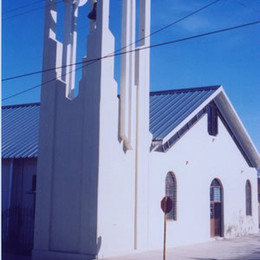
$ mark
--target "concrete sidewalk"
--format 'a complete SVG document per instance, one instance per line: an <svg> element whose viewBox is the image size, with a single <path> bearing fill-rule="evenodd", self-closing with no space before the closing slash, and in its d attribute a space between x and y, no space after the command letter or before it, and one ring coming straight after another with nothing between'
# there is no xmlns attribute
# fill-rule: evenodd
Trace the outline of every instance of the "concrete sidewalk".
<svg viewBox="0 0 260 260"><path fill-rule="evenodd" d="M179 247L167 249L167 260L260 260L260 232L257 234L251 235L244 237L234 239L226 240L227 239L219 240L213 240L209 242L205 243L198 244L190 246ZM108 258L103 259L105 260L162 260L163 258L162 251L151 251L144 253L137 253L118 257ZM31 257L22 257L10 255L4 255L3 260L31 260Z"/></svg>
<svg viewBox="0 0 260 260"><path fill-rule="evenodd" d="M260 233L251 235L234 239L226 240L227 239L220 240L216 240L205 243L189 246L172 248L167 250L167 254L166 259L169 260L260 260ZM146 253L138 253L119 257L111 258L104 258L107 260L158 260L163 259L162 251L151 251Z"/></svg>

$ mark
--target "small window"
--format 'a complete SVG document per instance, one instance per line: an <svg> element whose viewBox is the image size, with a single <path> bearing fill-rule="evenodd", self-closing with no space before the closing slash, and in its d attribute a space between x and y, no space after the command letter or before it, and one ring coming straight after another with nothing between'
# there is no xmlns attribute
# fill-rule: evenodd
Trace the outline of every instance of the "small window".
<svg viewBox="0 0 260 260"><path fill-rule="evenodd" d="M177 220L177 185L175 176L172 172L168 172L166 178L166 186L165 184L166 190L166 196L171 198L173 205L172 209L167 215L167 219L170 220Z"/></svg>
<svg viewBox="0 0 260 260"><path fill-rule="evenodd" d="M251 216L252 214L252 202L251 189L251 185L249 180L247 180L246 185L246 215Z"/></svg>
<svg viewBox="0 0 260 260"><path fill-rule="evenodd" d="M208 131L209 135L216 136L218 133L218 111L216 105L213 103L212 103L207 107L208 119Z"/></svg>

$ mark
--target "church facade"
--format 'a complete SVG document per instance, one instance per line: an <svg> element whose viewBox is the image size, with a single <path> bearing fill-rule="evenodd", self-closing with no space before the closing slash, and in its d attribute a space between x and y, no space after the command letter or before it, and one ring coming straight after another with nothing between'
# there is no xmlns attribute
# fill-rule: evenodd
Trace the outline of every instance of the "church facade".
<svg viewBox="0 0 260 260"><path fill-rule="evenodd" d="M73 53L75 46L76 28L64 35L65 39L62 45L56 38L57 9L52 0L46 0L43 70L56 67L56 70L45 72L42 77L43 86L41 95L37 171L36 205L33 260L58 259L99 259L139 251L161 249L163 242L163 222L164 216L159 204L164 195L171 198L173 206L167 217L167 245L171 247L208 241L216 237L231 238L258 232L257 170L260 166L259 155L222 87L218 86L163 91L149 93L149 52L150 16L150 0L139 1L140 9L138 36L140 40L137 47L132 44L135 40L135 31L136 11L135 1L122 1L122 47L127 46L121 61L120 97L117 93L117 84L114 78L114 57L109 53L114 53L114 38L109 29L109 1L92 1L91 5L96 12L96 18L92 20L88 37L87 56L83 60L91 65L83 67L78 96L74 96L74 83L73 69L64 73L61 68L74 62ZM85 1L66 1L67 15L75 22L78 7Z"/></svg>

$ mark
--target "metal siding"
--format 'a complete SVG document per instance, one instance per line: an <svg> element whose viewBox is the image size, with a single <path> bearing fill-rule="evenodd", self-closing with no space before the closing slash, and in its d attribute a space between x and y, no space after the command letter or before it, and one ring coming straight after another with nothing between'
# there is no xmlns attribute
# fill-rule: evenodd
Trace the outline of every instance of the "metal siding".
<svg viewBox="0 0 260 260"><path fill-rule="evenodd" d="M13 106L7 106L2 108L2 158L33 158L38 156L38 142L39 134L38 136L39 126L39 114L40 108L39 104L25 104L27 105Z"/></svg>
<svg viewBox="0 0 260 260"><path fill-rule="evenodd" d="M198 107L211 95L220 87L218 85L213 87L206 87L190 89L175 90L155 92L150 92L150 130L153 136L153 139L158 140L162 139L166 136L176 127ZM2 108L2 158L30 158L38 156L39 121L40 103L34 103L36 104L31 104L12 106L7 106Z"/></svg>
<svg viewBox="0 0 260 260"><path fill-rule="evenodd" d="M166 136L176 127L198 107L211 95L217 90L219 86L214 87L210 87L189 89L177 90L168 91L156 92L150 94L150 130L153 135L153 139L158 140L162 139Z"/></svg>

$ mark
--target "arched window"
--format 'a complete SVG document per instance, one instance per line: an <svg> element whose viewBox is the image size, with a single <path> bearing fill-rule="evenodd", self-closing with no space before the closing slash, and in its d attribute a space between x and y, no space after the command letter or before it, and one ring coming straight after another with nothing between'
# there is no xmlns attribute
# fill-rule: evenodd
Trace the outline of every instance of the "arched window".
<svg viewBox="0 0 260 260"><path fill-rule="evenodd" d="M251 217L252 213L252 202L251 189L251 185L249 180L247 180L245 189L246 193L246 215L250 215Z"/></svg>
<svg viewBox="0 0 260 260"><path fill-rule="evenodd" d="M170 220L177 220L177 207L176 209L177 203L177 185L175 176L172 172L168 172L166 178L166 186L165 184L166 189L165 194L166 192L166 196L170 197L172 201L173 205L172 209L167 215L167 219Z"/></svg>
<svg viewBox="0 0 260 260"><path fill-rule="evenodd" d="M215 179L211 182L210 189L210 231L211 237L219 236L223 236L223 189L220 180L216 179Z"/></svg>
<svg viewBox="0 0 260 260"><path fill-rule="evenodd" d="M213 202L221 202L222 200L222 188L220 183L219 180L215 179L211 182L210 191L210 201Z"/></svg>

